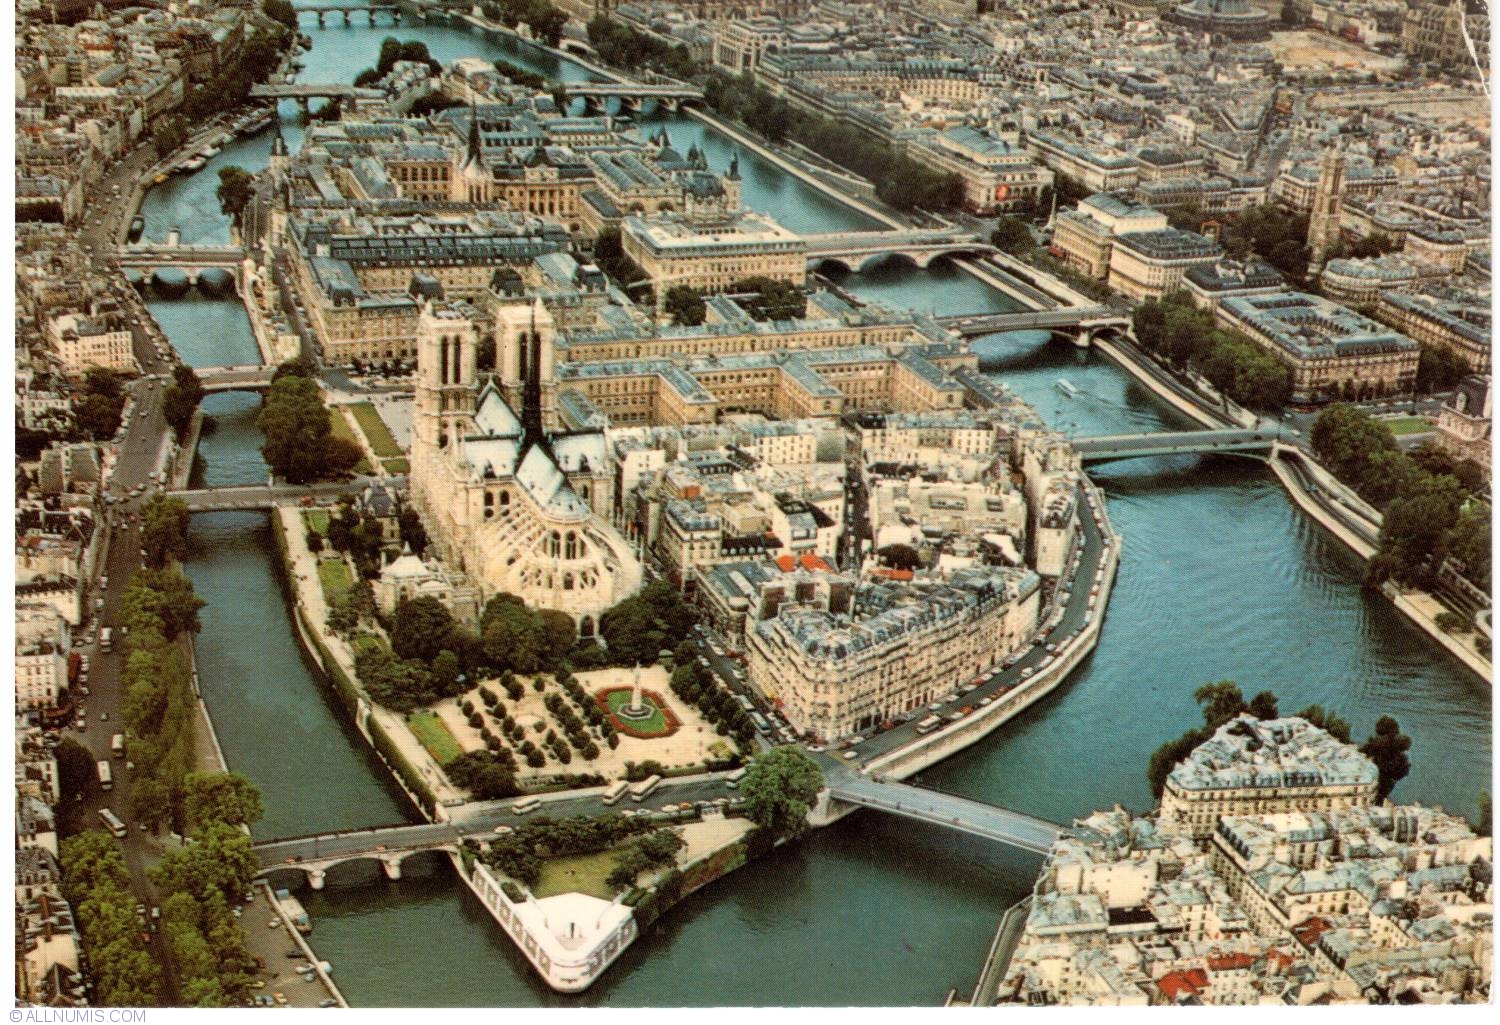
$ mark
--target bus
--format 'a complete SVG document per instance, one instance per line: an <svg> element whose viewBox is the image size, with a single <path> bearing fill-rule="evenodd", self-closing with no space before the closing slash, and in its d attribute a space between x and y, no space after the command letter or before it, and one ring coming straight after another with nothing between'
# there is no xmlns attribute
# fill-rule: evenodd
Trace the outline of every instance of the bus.
<svg viewBox="0 0 1500 1025"><path fill-rule="evenodd" d="M931 732L936 729L941 725L942 721L937 715L929 715L916 724L915 730L920 735L924 735Z"/></svg>
<svg viewBox="0 0 1500 1025"><path fill-rule="evenodd" d="M117 838L123 838L126 834L126 826L109 808L101 808L98 813L99 817L109 831Z"/></svg>
<svg viewBox="0 0 1500 1025"><path fill-rule="evenodd" d="M513 804L511 809L513 814L519 816L527 814L536 810L541 806L541 800L537 797L533 796L522 799Z"/></svg>
<svg viewBox="0 0 1500 1025"><path fill-rule="evenodd" d="M736 700L741 706L746 713L753 713L755 710L755 706L749 697L742 694L736 695Z"/></svg>
<svg viewBox="0 0 1500 1025"><path fill-rule="evenodd" d="M100 628L99 635L99 647L101 652L110 652L112 649L112 629L108 627Z"/></svg>
<svg viewBox="0 0 1500 1025"><path fill-rule="evenodd" d="M101 760L97 762L97 771L100 784L102 789L106 791L112 790L113 785L112 772L110 764L107 760Z"/></svg>
<svg viewBox="0 0 1500 1025"><path fill-rule="evenodd" d="M663 779L662 775L652 775L631 787L629 791L632 801L641 802L647 797L659 786Z"/></svg>
<svg viewBox="0 0 1500 1025"><path fill-rule="evenodd" d="M113 735L111 744L112 756L117 758L122 757L125 751L125 739L123 733L117 733Z"/></svg>
<svg viewBox="0 0 1500 1025"><path fill-rule="evenodd" d="M602 796L602 803L608 806L611 806L619 802L625 795L631 786L626 780L619 780L612 784Z"/></svg>
<svg viewBox="0 0 1500 1025"><path fill-rule="evenodd" d="M736 789L741 781L744 779L748 771L747 767L741 767L728 774L725 778L725 786L729 789Z"/></svg>

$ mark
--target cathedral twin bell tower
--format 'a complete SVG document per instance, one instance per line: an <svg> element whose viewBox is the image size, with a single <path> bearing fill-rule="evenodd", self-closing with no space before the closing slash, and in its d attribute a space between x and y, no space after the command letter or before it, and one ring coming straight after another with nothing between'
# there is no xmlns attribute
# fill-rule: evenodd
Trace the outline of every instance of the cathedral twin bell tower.
<svg viewBox="0 0 1500 1025"><path fill-rule="evenodd" d="M479 344L478 324L458 311L434 302L424 309L419 325L416 441L440 450L475 431L474 417L479 383L477 352ZM557 429L554 327L551 315L538 299L530 304L515 304L499 307L495 318L498 382L503 398L523 423L526 444L545 442L547 431Z"/></svg>

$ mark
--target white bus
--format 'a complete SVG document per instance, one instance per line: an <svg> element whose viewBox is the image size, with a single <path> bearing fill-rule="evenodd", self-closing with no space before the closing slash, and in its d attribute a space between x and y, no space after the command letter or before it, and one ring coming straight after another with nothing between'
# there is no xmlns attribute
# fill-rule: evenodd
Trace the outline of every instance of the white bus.
<svg viewBox="0 0 1500 1025"><path fill-rule="evenodd" d="M930 715L920 721L916 726L916 732L920 735L924 735L931 732L940 726L942 721L937 715Z"/></svg>
<svg viewBox="0 0 1500 1025"><path fill-rule="evenodd" d="M646 799L660 784L664 778L660 775L653 775L641 781L630 788L629 792L632 800L638 803Z"/></svg>
<svg viewBox="0 0 1500 1025"><path fill-rule="evenodd" d="M123 838L126 834L126 828L123 822L108 808L101 808L98 813L99 817L109 831L117 838Z"/></svg>
<svg viewBox="0 0 1500 1025"><path fill-rule="evenodd" d="M747 767L740 767L729 774L725 778L725 786L729 789L736 789L741 781L744 779L748 771Z"/></svg>
<svg viewBox="0 0 1500 1025"><path fill-rule="evenodd" d="M608 806L611 806L619 802L625 795L631 786L626 780L620 780L613 783L602 796L602 803Z"/></svg>
<svg viewBox="0 0 1500 1025"><path fill-rule="evenodd" d="M536 810L541 806L541 800L534 796L525 798L513 804L511 809L513 814L519 816L527 814Z"/></svg>
<svg viewBox="0 0 1500 1025"><path fill-rule="evenodd" d="M112 772L110 764L107 760L101 760L97 762L97 771L100 784L102 789L106 791L112 790L113 786Z"/></svg>
<svg viewBox="0 0 1500 1025"><path fill-rule="evenodd" d="M99 632L99 647L102 652L110 652L112 649L112 629L108 627L104 627Z"/></svg>
<svg viewBox="0 0 1500 1025"><path fill-rule="evenodd" d="M111 744L112 756L117 758L123 756L125 751L125 739L123 733L117 733L113 735Z"/></svg>

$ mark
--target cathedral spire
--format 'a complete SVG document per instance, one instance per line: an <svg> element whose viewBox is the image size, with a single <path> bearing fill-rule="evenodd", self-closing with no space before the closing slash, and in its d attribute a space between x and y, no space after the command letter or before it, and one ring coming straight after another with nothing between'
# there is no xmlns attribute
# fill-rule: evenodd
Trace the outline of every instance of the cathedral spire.
<svg viewBox="0 0 1500 1025"><path fill-rule="evenodd" d="M471 117L469 127L467 143L467 163L480 164L482 148L477 111L477 103L471 96Z"/></svg>
<svg viewBox="0 0 1500 1025"><path fill-rule="evenodd" d="M522 396L522 421L523 433L521 447L522 454L534 445L540 444L546 450L547 442L542 419L541 359L542 355L541 335L538 326L538 314L544 312L540 298L535 296L531 310L530 329L525 338L524 343L527 349L526 372Z"/></svg>

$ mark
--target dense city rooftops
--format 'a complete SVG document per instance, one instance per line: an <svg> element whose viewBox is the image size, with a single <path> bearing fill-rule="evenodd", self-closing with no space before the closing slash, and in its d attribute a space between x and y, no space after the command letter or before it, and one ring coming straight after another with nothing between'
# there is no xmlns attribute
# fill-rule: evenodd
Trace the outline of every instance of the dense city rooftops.
<svg viewBox="0 0 1500 1025"><path fill-rule="evenodd" d="M1183 791L1234 789L1257 787L1312 787L1342 785L1373 785L1377 774L1372 762L1351 745L1343 743L1303 719L1292 717L1264 721L1242 714L1221 727L1171 771L1167 785Z"/></svg>

